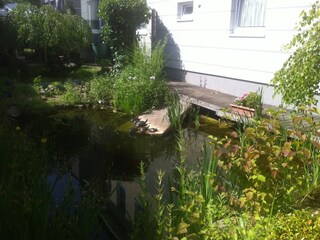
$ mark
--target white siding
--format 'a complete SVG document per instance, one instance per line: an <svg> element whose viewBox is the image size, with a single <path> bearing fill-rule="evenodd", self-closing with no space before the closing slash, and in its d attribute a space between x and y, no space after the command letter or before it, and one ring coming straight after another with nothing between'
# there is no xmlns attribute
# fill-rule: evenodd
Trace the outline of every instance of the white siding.
<svg viewBox="0 0 320 240"><path fill-rule="evenodd" d="M262 37L237 37L230 34L231 30L231 12L232 0L194 0L194 8L193 21L181 22L177 21L177 5L180 0L148 0L149 6L157 11L159 18L163 25L158 24L157 29L157 35L161 37L168 33L171 35L166 49L167 55L167 67L181 69L186 71L237 79L258 83L268 84L272 78L275 71L281 68L282 65L289 55L281 50L283 45L289 42L294 33L294 28L299 19L299 15L302 10L309 8L314 1L312 0L267 0L267 4L265 24L266 25L264 33Z"/></svg>

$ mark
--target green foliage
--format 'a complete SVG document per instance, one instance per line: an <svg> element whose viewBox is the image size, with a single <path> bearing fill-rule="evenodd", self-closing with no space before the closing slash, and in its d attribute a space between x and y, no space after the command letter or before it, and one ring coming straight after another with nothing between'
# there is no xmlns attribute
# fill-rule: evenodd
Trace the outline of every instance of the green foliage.
<svg viewBox="0 0 320 240"><path fill-rule="evenodd" d="M103 20L104 24L101 30L102 40L114 51L119 51L123 53L124 50L131 51L133 48L134 43L136 39L136 31L141 24L148 22L150 15L148 7L145 0L102 0L99 4L99 17Z"/></svg>
<svg viewBox="0 0 320 240"><path fill-rule="evenodd" d="M90 81L90 89L88 94L91 101L96 102L101 101L106 102L110 102L112 98L113 94L113 87L114 83L113 78L103 75L102 76L98 76L94 78Z"/></svg>
<svg viewBox="0 0 320 240"><path fill-rule="evenodd" d="M255 109L255 116L258 118L262 116L263 102L262 100L263 96L263 90L264 89L260 88L255 92L250 92L243 95L242 97L238 98L235 99L234 104L250 108Z"/></svg>
<svg viewBox="0 0 320 240"><path fill-rule="evenodd" d="M189 126L193 124L194 124L197 129L200 125L199 120L199 108L196 107L187 102L180 101L180 97L178 93L175 91L170 91L166 96L167 113L167 117L170 123L170 128L171 126L172 130L177 131L182 130L183 126L187 125Z"/></svg>
<svg viewBox="0 0 320 240"><path fill-rule="evenodd" d="M165 202L164 197L165 190L163 180L164 172L159 171L156 180L156 192L150 200L146 193L147 189L143 187L142 203L149 202L149 204L143 204L144 209L138 219L134 229L132 239L193 239L223 239L229 230L224 223L226 218L229 216L229 212L225 205L226 201L224 194L220 194L212 190L212 182L214 175L215 167L210 162L212 161L211 154L205 154L200 165L201 171L197 172L192 171L188 172L186 166L183 144L181 139L183 132L178 130L178 149L180 153L179 162L176 166L176 171L169 187L169 199ZM142 186L146 185L142 180ZM143 178L145 179L144 173Z"/></svg>
<svg viewBox="0 0 320 240"><path fill-rule="evenodd" d="M130 114L137 114L153 107L157 108L163 105L168 88L164 80L163 71L164 64L163 53L164 43L160 42L152 51L142 48L137 45L132 57L134 60L132 64L113 69L112 72L98 75L97 68L85 66L66 73L66 76L73 80L66 81L62 78L48 78L40 75L34 78L34 87L43 97L48 98L48 102L58 105L71 105L79 103L87 105L91 104L95 105L99 104L108 105L112 105L117 109ZM35 69L33 72L40 72Z"/></svg>
<svg viewBox="0 0 320 240"><path fill-rule="evenodd" d="M10 20L14 25L18 35L18 39L24 43L25 42L29 44L32 48L43 51L46 63L48 59L47 55L49 50L61 51L68 54L73 51L77 51L86 46L91 42L91 31L89 26L81 17L74 15L64 14L55 10L52 6L46 5L39 7L29 4L19 4L9 15Z"/></svg>
<svg viewBox="0 0 320 240"><path fill-rule="evenodd" d="M304 237L314 239L319 237L320 228L318 211L294 210L302 206L306 199L316 199L319 187L319 167L320 145L316 140L319 135L318 129L319 124L313 121L311 115L316 112L312 110L303 115L291 114L292 128L288 130L284 129L277 120L281 112L273 112L274 118L262 119L238 131L230 132L228 136L222 138L210 137L213 151L205 147L197 170L188 170L185 163L184 145L181 139L182 131L178 131L178 148L180 155L175 174L168 187L170 197L165 201L163 197L164 190L162 183L163 173L159 171L158 178L157 192L154 196L155 204L146 205L142 216L145 228L135 228L134 239L138 239L144 234L154 239L279 239L300 239ZM147 201L148 195L144 193L143 198Z"/></svg>
<svg viewBox="0 0 320 240"><path fill-rule="evenodd" d="M62 49L63 53L79 52L82 48L87 47L91 43L92 37L91 28L84 19L76 15L64 14L60 14L58 19L60 22L58 32L58 41L56 47Z"/></svg>
<svg viewBox="0 0 320 240"><path fill-rule="evenodd" d="M167 116L170 123L170 126L175 130L181 130L182 128L182 124L185 116L183 106L180 101L180 98L177 92L170 92L167 96L166 100L167 106Z"/></svg>
<svg viewBox="0 0 320 240"><path fill-rule="evenodd" d="M132 55L132 63L124 67L122 70L116 69L116 72L111 72L111 77L114 77L113 98L113 103L114 107L126 113L135 114L154 107L156 108L163 105L167 88L166 84L163 79L163 72L164 64L163 53L165 42L159 42L152 51L136 45Z"/></svg>
<svg viewBox="0 0 320 240"><path fill-rule="evenodd" d="M271 225L272 227L268 230L268 234L266 239L300 239L320 239L320 217L318 211L302 210L296 210L292 213L288 214L278 214L275 218L271 220Z"/></svg>
<svg viewBox="0 0 320 240"><path fill-rule="evenodd" d="M81 90L82 86L81 85L77 85L72 81L68 81L64 84L65 90L65 91L61 97L62 103L66 104L70 104L73 105L79 103L85 102L84 96L81 94Z"/></svg>
<svg viewBox="0 0 320 240"><path fill-rule="evenodd" d="M234 194L233 201L240 209L244 208L254 216L257 213L262 214L271 214L275 211L288 211L299 204L307 193L318 187L318 169L309 167L314 164L318 165L319 150L312 136L317 136L317 132L316 127L309 116L292 116L293 129L289 130L284 130L276 118L263 119L252 126L246 128L242 131L232 133L231 136L221 139L214 139L215 153L219 158L218 166L225 173L220 176L220 181L225 183L224 187ZM312 127L308 131L309 134L304 133L302 127L302 121ZM240 138L237 144L237 138Z"/></svg>
<svg viewBox="0 0 320 240"><path fill-rule="evenodd" d="M294 51L293 53L284 64L282 68L276 73L272 82L275 86L275 94L281 94L283 102L287 104L292 104L297 107L304 105L313 105L317 103L315 95L319 93L320 73L319 65L320 41L318 36L320 31L320 23L318 20L320 16L320 5L318 0L307 13L305 10L301 14L300 22L297 26L298 33L294 36L290 43L286 45L286 49Z"/></svg>

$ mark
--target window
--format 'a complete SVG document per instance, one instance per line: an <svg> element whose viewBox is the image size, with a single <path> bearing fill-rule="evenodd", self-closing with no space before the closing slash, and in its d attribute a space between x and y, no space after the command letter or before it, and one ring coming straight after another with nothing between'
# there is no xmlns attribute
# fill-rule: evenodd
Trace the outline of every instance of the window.
<svg viewBox="0 0 320 240"><path fill-rule="evenodd" d="M240 34L250 34L254 35L263 31L265 24L266 4L266 0L233 0L233 7L232 33L237 35Z"/></svg>
<svg viewBox="0 0 320 240"><path fill-rule="evenodd" d="M178 2L178 21L192 21L193 19L193 1L190 1L186 2Z"/></svg>

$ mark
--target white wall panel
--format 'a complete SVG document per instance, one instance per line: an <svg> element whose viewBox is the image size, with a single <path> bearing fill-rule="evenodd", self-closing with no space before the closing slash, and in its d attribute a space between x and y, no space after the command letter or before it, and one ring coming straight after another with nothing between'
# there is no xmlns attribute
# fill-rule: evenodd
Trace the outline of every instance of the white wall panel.
<svg viewBox="0 0 320 240"><path fill-rule="evenodd" d="M313 1L309 0L267 0L266 25L263 33L263 37L237 37L230 34L231 8L232 4L232 0L194 0L194 6L193 21L183 22L177 21L177 8L178 0L148 0L149 6L157 11L160 21L164 25L159 27L157 33L160 37L170 32L170 37L166 48L167 58L167 66L193 72L246 80L261 83L268 84L272 78L275 71L277 71L288 57L289 53L283 52L282 46L290 41L295 32L294 28L299 19L299 15L301 11L310 7Z"/></svg>

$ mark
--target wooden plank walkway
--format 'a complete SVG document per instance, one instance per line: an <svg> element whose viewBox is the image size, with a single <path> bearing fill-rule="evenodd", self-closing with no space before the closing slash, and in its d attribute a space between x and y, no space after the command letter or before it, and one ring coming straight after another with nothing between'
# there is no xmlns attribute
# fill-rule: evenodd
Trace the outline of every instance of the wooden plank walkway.
<svg viewBox="0 0 320 240"><path fill-rule="evenodd" d="M234 121L243 121L244 118L226 111L229 107L236 97L232 95L219 92L214 90L208 89L190 84L183 82L170 82L168 85L180 95L181 99L188 101L191 103L204 108L214 111L218 117L230 119ZM288 111L285 113L280 115L278 119L281 125L288 129L292 129L293 125L292 121L290 117L290 112ZM314 122L320 122L320 115L314 114L312 117ZM264 104L263 107L264 110L272 108L276 109L277 107L270 105ZM304 122L302 127L308 128L308 123Z"/></svg>
<svg viewBox="0 0 320 240"><path fill-rule="evenodd" d="M233 114L227 110L236 97L232 95L219 92L214 90L208 89L183 82L169 82L168 84L170 88L178 93L180 97L181 103L186 110L190 103L210 110L214 112L218 117L231 119L233 121L244 121L244 117L242 117L237 114ZM158 130L154 132L146 131L142 133L153 135L162 135L166 133L170 128L170 124L167 115L167 110L165 107L164 109L154 110L141 114L138 118L143 121L147 121L148 128L153 128ZM292 122L290 118L290 114L288 110L288 112L280 115L279 120L280 124L284 126L288 129L292 128ZM128 129L135 127L134 123L128 122L119 128L120 131L128 131ZM273 108L277 108L274 106L264 104L263 108L266 109ZM313 116L313 121L320 121L320 115ZM139 128L137 133L140 133Z"/></svg>
<svg viewBox="0 0 320 240"><path fill-rule="evenodd" d="M232 103L236 97L232 95L227 94L197 86L183 82L169 82L169 87L177 92L180 96L182 100L186 100L195 105L217 112L224 108L228 108L230 103Z"/></svg>

